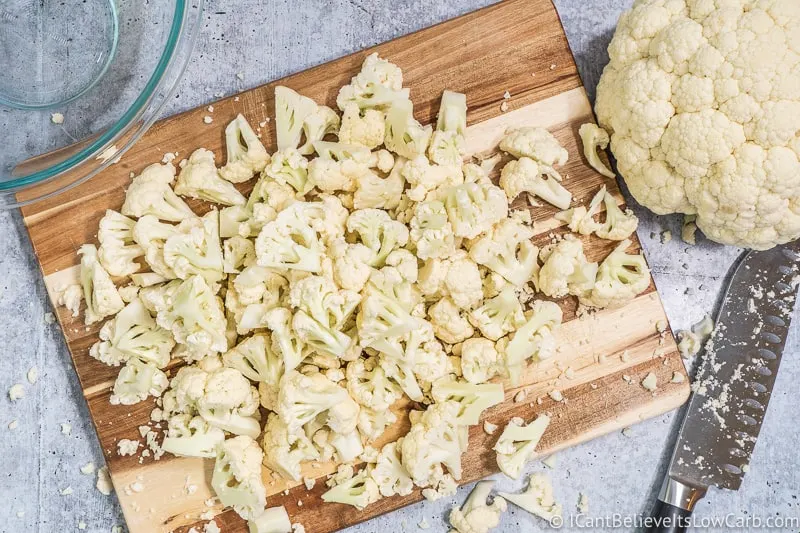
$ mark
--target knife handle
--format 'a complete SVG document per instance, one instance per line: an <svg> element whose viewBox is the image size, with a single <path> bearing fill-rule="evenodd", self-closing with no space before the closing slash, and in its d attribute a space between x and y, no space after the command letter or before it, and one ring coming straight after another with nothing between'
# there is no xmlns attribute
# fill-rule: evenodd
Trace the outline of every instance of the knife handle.
<svg viewBox="0 0 800 533"><path fill-rule="evenodd" d="M649 524L645 531L649 533L682 533L686 531L692 511L658 500L654 508L651 512Z"/></svg>
<svg viewBox="0 0 800 533"><path fill-rule="evenodd" d="M706 489L689 486L667 476L664 482L657 502L650 515L650 521L645 529L649 533L684 533L689 525L689 521L695 505L705 494Z"/></svg>

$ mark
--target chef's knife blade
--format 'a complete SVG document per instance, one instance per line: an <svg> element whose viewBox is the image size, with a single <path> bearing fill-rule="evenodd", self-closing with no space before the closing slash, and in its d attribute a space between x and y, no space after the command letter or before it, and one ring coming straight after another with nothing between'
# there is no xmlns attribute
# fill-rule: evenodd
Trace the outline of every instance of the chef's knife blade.
<svg viewBox="0 0 800 533"><path fill-rule="evenodd" d="M765 251L747 253L737 266L731 278L710 339L706 346L693 386L693 391L675 447L665 482L659 499L661 504L653 515L670 523L649 524L652 531L680 531L684 529L695 504L710 486L737 490L747 469L766 411L787 337L800 277L800 244L794 243Z"/></svg>

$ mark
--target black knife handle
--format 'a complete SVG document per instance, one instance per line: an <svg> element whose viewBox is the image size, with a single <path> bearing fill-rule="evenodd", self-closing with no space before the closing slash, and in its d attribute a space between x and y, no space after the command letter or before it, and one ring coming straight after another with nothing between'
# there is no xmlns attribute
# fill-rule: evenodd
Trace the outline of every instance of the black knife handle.
<svg viewBox="0 0 800 533"><path fill-rule="evenodd" d="M644 530L650 533L682 533L687 530L695 504L705 496L706 487L697 487L686 484L667 476L664 481L657 502L652 511L648 521L645 525Z"/></svg>
<svg viewBox="0 0 800 533"><path fill-rule="evenodd" d="M654 508L651 513L650 521L644 530L649 533L682 533L686 531L692 511L658 500Z"/></svg>

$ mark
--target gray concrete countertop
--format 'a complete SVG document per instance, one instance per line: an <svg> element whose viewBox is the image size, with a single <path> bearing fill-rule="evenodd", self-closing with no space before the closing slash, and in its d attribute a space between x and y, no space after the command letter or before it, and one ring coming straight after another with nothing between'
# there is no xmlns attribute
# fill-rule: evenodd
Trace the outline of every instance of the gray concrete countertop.
<svg viewBox="0 0 800 533"><path fill-rule="evenodd" d="M90 460L101 466L104 462L60 330L43 319L50 310L33 253L18 212L0 212L0 344L4 352L0 360L0 527L2 533L72 531L108 532L123 521L116 498L103 496L94 489L94 477L81 475L79 468ZM309 0L301 2L286 0L208 0L204 27L193 58L175 98L165 113L173 113L208 102L218 93L231 94L487 5L492 0L393 0ZM648 509L664 471L669 439L676 426L673 413L634 426L627 437L618 432L558 454L558 464L549 472L565 514L565 530L633 530L630 521ZM737 519L800 518L800 474L797 469L797 444L800 440L795 385L800 379L798 324L796 320L751 468L739 493L712 490L696 511L697 520L722 520L714 529L723 530ZM639 232L674 329L686 328L713 310L723 277L739 251L705 242L691 248L676 238L663 245L658 236L665 228L679 236L679 218L656 218L634 205L642 221ZM605 51L618 16L632 0L555 0L584 81L591 95L607 58ZM416 505L348 530L357 533L385 531L415 531L423 518L430 526L429 532L446 532L445 513L469 492L466 486L455 498ZM548 526L512 506L496 532L534 531ZM13 383L25 383L26 397L12 405L5 393ZM581 520L576 520L579 491L589 497L589 513ZM24 377L31 365L39 368L40 378L33 386ZM506 490L519 489L523 483L499 478L499 486ZM62 434L61 423L71 423L71 434ZM530 472L546 468L538 463L529 465ZM59 494L70 486L72 495ZM7 428L12 421L18 421L15 429Z"/></svg>

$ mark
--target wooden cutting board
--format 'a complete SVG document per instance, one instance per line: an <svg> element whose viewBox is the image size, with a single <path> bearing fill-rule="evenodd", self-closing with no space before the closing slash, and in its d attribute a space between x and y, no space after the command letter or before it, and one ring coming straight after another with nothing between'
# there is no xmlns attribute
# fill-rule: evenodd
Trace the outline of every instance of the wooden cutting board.
<svg viewBox="0 0 800 533"><path fill-rule="evenodd" d="M120 161L89 181L57 197L21 208L50 294L77 275L77 247L86 242L94 242L98 222L106 208L120 209L130 175L161 159L164 152L178 152L179 159L201 146L215 151L218 162L224 161L224 125L240 112L259 128L265 145L274 151L273 112L273 89L276 84L286 85L333 107L337 91L357 72L365 55L373 51L401 66L412 93L417 117L422 123L432 123L444 88L468 94L469 118L468 146L471 154L494 148L509 125L534 125L549 128L569 151L570 161L562 170L566 186L578 201L587 202L603 183L623 202L615 182L606 180L588 166L581 152L578 127L594 118L556 11L549 0L511 0L214 103L213 114L204 107L159 121ZM564 319L557 356L528 370L523 388L507 387L507 402L488 411L483 418L500 426L516 415L528 420L545 411L554 419L537 450L545 455L671 410L683 403L689 394L688 380L672 384L673 374L686 374L669 329L659 335L656 324L666 325L666 315L653 285L626 307L577 318L575 301L563 300ZM184 532L208 509L204 502L213 495L208 484L212 462L187 458L119 457L116 452L119 439L142 440L138 427L148 423L152 401L129 407L109 405L109 394L117 371L89 358L88 349L96 341L99 325L87 328L61 307L57 312L131 533ZM270 506L285 505L293 521L303 523L310 533L328 533L420 500L420 494L384 499L363 511L337 504L321 504L325 476L336 468L328 464L306 469L304 476L321 478L311 491L272 480L265 471ZM495 439L473 426L461 483L477 480L497 471L492 447ZM531 209L540 246L565 228L553 218L556 209L546 206ZM224 532L245 532L247 525L232 512L215 506L211 508ZM602 259L616 244L594 238L583 239L590 260ZM404 406L396 406L400 420L384 440L392 440L408 429ZM650 372L657 374L659 387L655 393L645 390L639 383ZM560 389L565 401L555 402L547 394ZM528 392L524 402L512 400L521 388ZM130 485L137 481L145 488L142 492L131 491ZM527 208L522 197L512 207ZM202 120L207 114L215 119L211 125Z"/></svg>

